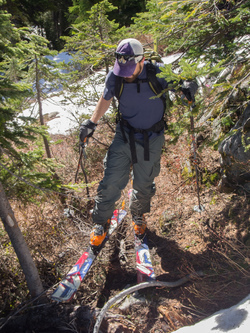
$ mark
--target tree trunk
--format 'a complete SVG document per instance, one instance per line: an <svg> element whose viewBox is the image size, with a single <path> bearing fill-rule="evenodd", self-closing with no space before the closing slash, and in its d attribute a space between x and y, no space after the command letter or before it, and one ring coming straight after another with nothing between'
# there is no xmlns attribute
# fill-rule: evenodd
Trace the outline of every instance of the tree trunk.
<svg viewBox="0 0 250 333"><path fill-rule="evenodd" d="M43 114L42 110L41 93L40 85L39 80L39 79L38 60L36 56L35 58L36 64L36 82L37 98L39 110L40 123L43 127L44 123ZM48 141L46 137L44 136L43 135L43 139L47 156L49 158L53 157L51 155L51 154Z"/></svg>
<svg viewBox="0 0 250 333"><path fill-rule="evenodd" d="M39 276L38 271L32 258L29 250L23 236L15 218L12 210L1 183L0 181L0 216L4 225L6 232L7 232L18 258L21 266L25 275L28 288L32 297L33 298L37 296L43 292L43 288L42 283Z"/></svg>
<svg viewBox="0 0 250 333"><path fill-rule="evenodd" d="M42 107L41 93L41 89L39 81L39 77L38 60L36 56L35 55L36 67L36 81L37 99L38 103L39 111L40 124L43 126L44 125L44 121ZM46 136L43 136L43 139L47 157L50 158L52 158L48 140L47 140ZM60 199L63 205L65 202L65 198L64 194L59 194ZM53 178L56 179L60 179L58 175L54 171ZM61 188L61 192L65 192L65 190Z"/></svg>

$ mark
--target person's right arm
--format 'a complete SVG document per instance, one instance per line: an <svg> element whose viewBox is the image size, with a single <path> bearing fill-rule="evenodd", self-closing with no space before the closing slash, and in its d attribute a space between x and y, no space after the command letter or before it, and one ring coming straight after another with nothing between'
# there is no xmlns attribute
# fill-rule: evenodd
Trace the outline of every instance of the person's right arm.
<svg viewBox="0 0 250 333"><path fill-rule="evenodd" d="M90 119L86 120L81 124L80 129L80 133L79 138L80 136L80 141L84 142L86 138L87 137L91 137L96 129L97 123L100 119L105 113L108 109L112 100L112 98L108 100L104 99L103 95L99 100L94 111L92 116Z"/></svg>
<svg viewBox="0 0 250 333"><path fill-rule="evenodd" d="M104 99L103 95L99 100L94 111L92 116L90 120L94 123L97 124L97 123L104 114L105 114L109 107L112 100L112 98L108 100Z"/></svg>

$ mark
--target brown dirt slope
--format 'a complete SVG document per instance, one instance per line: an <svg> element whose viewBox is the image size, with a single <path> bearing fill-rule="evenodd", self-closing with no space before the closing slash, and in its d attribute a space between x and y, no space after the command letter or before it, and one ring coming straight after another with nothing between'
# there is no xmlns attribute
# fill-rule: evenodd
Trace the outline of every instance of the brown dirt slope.
<svg viewBox="0 0 250 333"><path fill-rule="evenodd" d="M183 137L175 146L171 146L166 143L162 157L161 172L156 180L157 192L152 201L151 213L147 215L149 244L157 279L164 281L174 281L194 271L203 271L204 276L195 279L177 288L151 288L140 292L141 300L121 310L118 305L110 309L101 326L101 332L171 332L185 325L193 324L218 310L235 304L250 293L250 234L249 230L250 214L250 199L247 194L238 190L228 193L222 193L218 185L220 178L219 154L207 148L199 152L200 200L205 209L201 213L194 210L198 203L196 186L190 148L189 137ZM1 228L0 305L0 332L54 332L92 332L96 316L107 300L129 285L136 284L135 258L130 218L129 214L123 224L104 249L73 300L67 304L56 304L48 298L47 302L30 303L24 278L6 233ZM85 165L88 175L91 200L87 201L86 190L83 186L79 191L66 190L66 204L62 205L58 197L55 193L41 195L35 204L24 205L13 201L12 206L40 273L47 296L76 261L87 245L91 224L91 218L89 213L98 183L102 176L102 159L113 135L106 125L99 126L95 139L91 141L87 149L88 156ZM63 165L57 172L65 183L73 182L79 156L74 135L53 138L60 139L52 148L54 158ZM72 216L67 217L64 213L64 209L71 209ZM79 172L79 183L84 185L84 176ZM121 199L125 199L127 209L127 186Z"/></svg>

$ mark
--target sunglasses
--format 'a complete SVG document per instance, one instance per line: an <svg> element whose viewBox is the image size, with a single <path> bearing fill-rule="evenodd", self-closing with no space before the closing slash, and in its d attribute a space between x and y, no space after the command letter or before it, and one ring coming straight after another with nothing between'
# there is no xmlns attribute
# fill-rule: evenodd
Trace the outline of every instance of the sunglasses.
<svg viewBox="0 0 250 333"><path fill-rule="evenodd" d="M127 61L131 61L135 59L136 57L141 56L143 55L138 54L140 55L132 55L134 56L118 53L119 52L115 52L115 56L119 63L123 63L124 65Z"/></svg>

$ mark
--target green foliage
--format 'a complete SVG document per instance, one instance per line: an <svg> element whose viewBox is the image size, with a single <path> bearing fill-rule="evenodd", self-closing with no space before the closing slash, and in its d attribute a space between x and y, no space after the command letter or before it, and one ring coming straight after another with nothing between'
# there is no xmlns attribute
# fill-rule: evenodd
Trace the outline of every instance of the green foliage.
<svg viewBox="0 0 250 333"><path fill-rule="evenodd" d="M157 76L166 80L169 84L167 88L164 92L168 94L174 91L175 96L175 100L174 107L171 108L170 113L176 115L174 122L169 123L168 128L168 134L170 134L173 139L170 140L171 143L176 143L178 139L186 130L191 131L190 124L190 116L198 116L202 109L202 104L199 100L198 94L196 94L196 107L190 108L187 104L187 100L181 98L182 94L180 91L181 86L180 82L187 80L194 80L200 75L205 73L207 69L199 66L199 63L188 63L185 59L180 59L178 71L174 70L172 65L166 65L161 68L161 72Z"/></svg>
<svg viewBox="0 0 250 333"><path fill-rule="evenodd" d="M210 188L212 183L213 186L214 185L217 183L220 178L220 176L217 172L211 173L206 169L208 168L205 168L204 172L203 170L202 179L202 183L206 185L207 188Z"/></svg>
<svg viewBox="0 0 250 333"><path fill-rule="evenodd" d="M249 60L250 4L249 0L237 2L233 1L208 1L198 2L194 0L188 1L170 1L148 0L147 5L147 12L139 13L134 19L134 25L131 29L139 33L149 34L154 40L158 39L160 48L164 50L165 54L180 53L181 61L177 61L171 66L166 66L161 75L168 80L173 80L172 88L178 88L178 79L201 79L202 85L202 94L199 98L199 118L206 110L210 110L214 117L220 119L222 129L228 131L237 120L236 113L242 110L242 106L249 98L249 77ZM180 125L171 125L170 129L180 131ZM206 86L207 81L216 83L212 86ZM232 104L235 112L234 114L230 110ZM214 144L219 145L216 138Z"/></svg>
<svg viewBox="0 0 250 333"><path fill-rule="evenodd" d="M108 12L108 17L110 21L115 20L119 25L119 27L125 26L129 26L132 22L131 17L137 13L145 10L145 0L122 0L124 1L116 0L110 0L109 2L114 6L113 10ZM100 0L73 0L73 5L69 7L70 18L71 22L78 23L82 22L83 20L87 20L89 17L89 12L91 9L91 7L101 2Z"/></svg>
<svg viewBox="0 0 250 333"><path fill-rule="evenodd" d="M110 21L107 14L116 8L108 0L104 0L91 7L91 10L87 12L88 18L79 22L79 18L72 26L72 36L63 38L66 42L65 46L65 50L72 53L74 65L83 77L85 71L90 64L95 68L106 66L105 67L108 71L108 67L112 62L114 58L112 57L117 41L121 36L117 30L119 25L113 21Z"/></svg>
<svg viewBox="0 0 250 333"><path fill-rule="evenodd" d="M15 23L18 27L29 26L37 26L41 32L50 42L50 47L59 51L63 48L63 41L60 36L68 36L70 31L71 23L80 23L84 20L88 20L91 7L101 2L100 0L29 0L8 0L3 3L3 5L1 0L0 7L1 7L13 15ZM110 3L117 8L107 13L109 20L114 21L119 24L119 27L128 27L132 22L132 17L145 10L145 0L110 0Z"/></svg>
<svg viewBox="0 0 250 333"><path fill-rule="evenodd" d="M70 10L71 16L73 20L71 36L63 39L66 44L64 49L73 55L73 60L70 65L71 73L71 81L67 83L75 82L70 88L73 95L81 93L81 104L91 97L89 91L86 87L89 82L94 86L96 78L88 76L93 70L105 67L106 73L114 61L113 53L120 39L133 35L135 31L137 35L148 35L150 39L158 39L161 48L165 49L166 54L181 52L181 61L165 66L159 76L172 82L165 92L175 90L175 106L171 108L171 114L174 121L170 123L168 132L172 135L174 142L186 130L190 131L190 115L195 116L197 121L207 109L211 108L211 118L219 117L221 121L221 127L226 131L230 129L235 121L235 114L226 112L233 95L238 95L242 98L238 104L244 102L249 94L249 90L241 88L241 84L249 75L248 47L249 43L245 36L249 33L249 1L234 2L212 1L201 2L193 1L168 1L148 0L146 6L147 11L138 14L134 21L134 25L127 29L119 29L119 25L115 19L111 19L117 12L122 13L121 8L128 8L133 5L130 0L121 2L104 0L94 2L79 0L74 0ZM55 64L49 59L54 54L48 49L49 41L27 28L18 29L11 24L11 16L1 10L0 23L0 74L0 142L2 149L0 154L13 155L22 166L19 149L24 149L28 140L35 139L37 133L46 133L45 128L38 129L34 124L34 120L20 117L19 113L23 108L25 96L34 95L32 84L35 78L39 80L43 78L53 83L53 88L61 83L62 78ZM179 95L179 80L197 80L201 78L216 83L211 87L202 86L201 94L196 96L196 107L192 111L185 105ZM143 9L143 1L137 0L132 3L139 8ZM56 3L52 1L50 5L45 1L45 5L53 11ZM78 83L78 78L86 77L85 84ZM94 92L94 100L99 98L98 93Z"/></svg>
<svg viewBox="0 0 250 333"><path fill-rule="evenodd" d="M99 181L94 181L90 183L87 184L83 181L76 184L77 183L70 183L62 186L64 187L64 188L72 190L75 192L81 192L86 189L86 187L90 188L97 184L98 182Z"/></svg>
<svg viewBox="0 0 250 333"><path fill-rule="evenodd" d="M19 147L24 145L25 139L34 140L37 133L44 134L44 129L39 130L35 124L35 119L25 117L18 114L23 111L25 100L28 96L33 96L34 92L34 82L43 78L53 83L53 89L58 85L61 78L60 74L56 69L56 65L47 57L56 54L47 48L48 41L42 37L35 34L33 30L28 28L16 29L13 27L15 34L15 42L2 56L2 60L0 64L0 68L2 73L2 79L0 88L0 92L4 97L0 106L1 111L0 120L0 143L13 154L15 150L11 142Z"/></svg>
<svg viewBox="0 0 250 333"><path fill-rule="evenodd" d="M160 41L166 38L167 53L179 51L187 52L189 57L193 54L194 58L203 55L209 59L214 56L219 47L221 47L220 51L215 56L221 60L226 56L227 57L233 48L234 37L245 36L249 31L249 27L247 23L249 20L249 1L242 1L235 5L233 1L229 1L231 8L220 8L220 1L206 1L202 2L192 1L164 1L152 0L147 2L147 12L138 14L135 20L136 29L142 32L146 29L146 33L150 33L154 38L158 37ZM216 48L209 49L209 47L216 45ZM206 55L203 51L206 50Z"/></svg>
<svg viewBox="0 0 250 333"><path fill-rule="evenodd" d="M183 58L178 62L178 68L176 71L176 65L169 64L161 68L162 73L158 74L159 77L164 78L169 82L173 81L172 86L170 87L174 88L178 85L181 80L195 80L200 77L208 75L215 76L223 70L224 70L223 63L223 61L219 62L218 64L214 65L210 62L205 63L201 59L196 61L190 62Z"/></svg>
<svg viewBox="0 0 250 333"><path fill-rule="evenodd" d="M75 24L80 23L84 20L88 19L88 12L91 8L94 5L99 1L81 0L73 0L72 7L71 5L68 9L70 14L70 21Z"/></svg>
<svg viewBox="0 0 250 333"><path fill-rule="evenodd" d="M195 177L195 171L189 170L189 169L186 165L183 169L181 174L183 178L185 181L190 180Z"/></svg>
<svg viewBox="0 0 250 333"><path fill-rule="evenodd" d="M226 116L221 118L221 122L222 126L230 128L232 124L233 125L234 124L230 116L231 115L226 115Z"/></svg>
<svg viewBox="0 0 250 333"><path fill-rule="evenodd" d="M64 37L65 43L65 51L71 54L73 59L68 65L68 69L71 70L71 78L67 85L73 97L78 96L82 105L89 104L90 101L96 104L100 97L100 93L95 89L97 84L104 84L105 74L95 73L95 69L104 68L106 74L109 70L109 68L114 62L114 52L117 46L118 41L125 35L125 29L118 29L118 24L113 20L109 20L108 14L116 9L108 0L104 0L95 4L91 8L81 20L78 17L72 26L71 37ZM84 78L83 82L78 80ZM73 84L69 86L70 81ZM88 89L91 85L92 89Z"/></svg>
<svg viewBox="0 0 250 333"><path fill-rule="evenodd" d="M244 146L244 151L246 152L250 150L250 142L249 135L247 135L247 133L242 132L242 136L241 139L243 148Z"/></svg>
<svg viewBox="0 0 250 333"><path fill-rule="evenodd" d="M25 203L29 201L36 202L37 195L41 195L48 190L57 192L61 184L59 180L53 177L55 168L60 166L52 159L48 159L44 158L44 150L36 146L32 151L25 152L19 151L18 157L15 161L7 156L2 156L0 163L1 166L0 171L0 175L1 181L5 189L6 193L9 197L16 198Z"/></svg>
<svg viewBox="0 0 250 333"><path fill-rule="evenodd" d="M20 33L10 22L10 16L2 11L0 11L0 38L1 42L0 55L0 87L0 144L2 149L6 149L14 155L13 143L17 145L21 145L24 138L31 138L31 131L25 128L19 123L18 114L16 107L20 105L20 102L24 97L29 95L30 91L30 87L22 82L17 82L17 78L10 69L11 69L14 62L12 59L16 59L15 62L18 63L20 58L14 58L23 54L22 49L17 46L21 41ZM0 151L0 156L1 158L2 151Z"/></svg>
<svg viewBox="0 0 250 333"><path fill-rule="evenodd" d="M38 27L42 35L47 37L50 42L51 47L54 49L59 50L63 48L62 42L59 37L62 35L67 35L69 26L68 15L68 7L72 4L72 0L9 0L2 4L0 2L0 7L5 9L13 15L13 21L17 27L34 26Z"/></svg>
<svg viewBox="0 0 250 333"><path fill-rule="evenodd" d="M46 128L38 126L35 119L21 115L24 105L25 99L29 96L33 96L32 85L34 81L34 76L32 72L35 62L34 60L39 57L41 60L41 71L46 78L57 75L52 69L51 64L44 56L52 53L46 48L47 42L43 37L37 36L34 32L27 28L18 29L11 24L9 15L0 10L0 39L2 43L0 50L0 157L1 169L0 174L1 180L7 192L12 198L16 197L20 197L24 200L29 200L33 198L35 194L41 193L41 188L56 189L60 182L52 177L55 169L55 163L44 158L44 151L35 144L38 135L46 136Z"/></svg>

